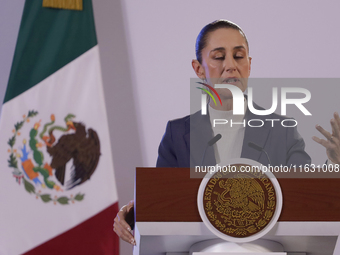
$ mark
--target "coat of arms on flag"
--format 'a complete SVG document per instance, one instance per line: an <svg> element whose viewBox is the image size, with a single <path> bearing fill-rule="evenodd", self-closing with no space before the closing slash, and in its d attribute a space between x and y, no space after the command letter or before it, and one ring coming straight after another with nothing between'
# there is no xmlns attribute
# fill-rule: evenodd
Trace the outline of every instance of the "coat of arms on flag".
<svg viewBox="0 0 340 255"><path fill-rule="evenodd" d="M13 175L18 183L23 183L26 191L34 194L45 203L52 201L61 204L69 204L69 202L82 201L85 194L80 193L67 195L64 191L68 191L78 185L80 185L87 181L95 171L100 157L100 142L97 132L90 127L87 131L84 123L74 121L75 115L69 113L64 119L64 125L56 125L56 117L52 113L49 121L45 123L37 119L38 111L30 110L27 115L23 115L21 120L15 123L12 131L13 135L8 141L9 148L8 150L9 156L8 161L9 165L13 170ZM71 176L66 183L65 176L68 170Z"/></svg>

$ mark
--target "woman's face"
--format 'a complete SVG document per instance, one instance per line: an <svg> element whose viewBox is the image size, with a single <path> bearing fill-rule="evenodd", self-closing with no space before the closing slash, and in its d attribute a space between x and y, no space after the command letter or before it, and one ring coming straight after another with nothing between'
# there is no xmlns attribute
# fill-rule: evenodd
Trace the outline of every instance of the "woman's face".
<svg viewBox="0 0 340 255"><path fill-rule="evenodd" d="M247 87L248 78L250 74L251 64L251 59L248 54L248 48L245 39L239 31L231 28L220 28L208 34L208 37L206 46L202 51L202 62L201 66L204 75L210 85L221 84L225 83L232 84L240 88L244 92ZM227 89L217 89L217 91L221 97L227 98L231 98L231 92Z"/></svg>

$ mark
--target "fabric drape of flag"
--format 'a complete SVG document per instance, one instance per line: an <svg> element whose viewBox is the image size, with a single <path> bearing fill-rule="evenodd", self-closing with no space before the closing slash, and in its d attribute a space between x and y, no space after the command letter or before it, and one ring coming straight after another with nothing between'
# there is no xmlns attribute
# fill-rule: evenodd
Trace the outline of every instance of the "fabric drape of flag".
<svg viewBox="0 0 340 255"><path fill-rule="evenodd" d="M0 255L23 254L119 254L118 238L112 230L113 219L118 210L118 199L114 176L107 119L102 82L98 47L91 0L83 0L81 10L62 9L43 7L43 0L26 0L16 47L0 120L0 169ZM48 4L73 2L72 0L48 1Z"/></svg>

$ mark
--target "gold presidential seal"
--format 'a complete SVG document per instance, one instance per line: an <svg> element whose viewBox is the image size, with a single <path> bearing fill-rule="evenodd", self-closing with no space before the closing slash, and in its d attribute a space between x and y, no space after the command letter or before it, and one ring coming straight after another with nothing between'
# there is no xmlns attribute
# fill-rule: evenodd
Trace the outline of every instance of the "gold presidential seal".
<svg viewBox="0 0 340 255"><path fill-rule="evenodd" d="M218 172L213 175L207 183L204 189L203 198L203 205L205 213L208 219L213 226L222 233L232 237L242 238L251 236L259 232L266 227L273 217L276 207L276 193L272 182L266 175L261 172L253 172L241 173L240 168L245 165L235 164L236 172Z"/></svg>

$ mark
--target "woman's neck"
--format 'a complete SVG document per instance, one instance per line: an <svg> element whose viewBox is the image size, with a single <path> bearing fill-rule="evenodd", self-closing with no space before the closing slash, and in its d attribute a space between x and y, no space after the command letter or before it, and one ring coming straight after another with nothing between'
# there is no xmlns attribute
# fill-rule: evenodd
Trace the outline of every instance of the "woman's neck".
<svg viewBox="0 0 340 255"><path fill-rule="evenodd" d="M232 98L230 99L225 99L223 100L222 98L222 106L218 101L216 106L214 103L213 100L210 100L209 104L213 109L223 111L229 111L233 110L233 100Z"/></svg>

